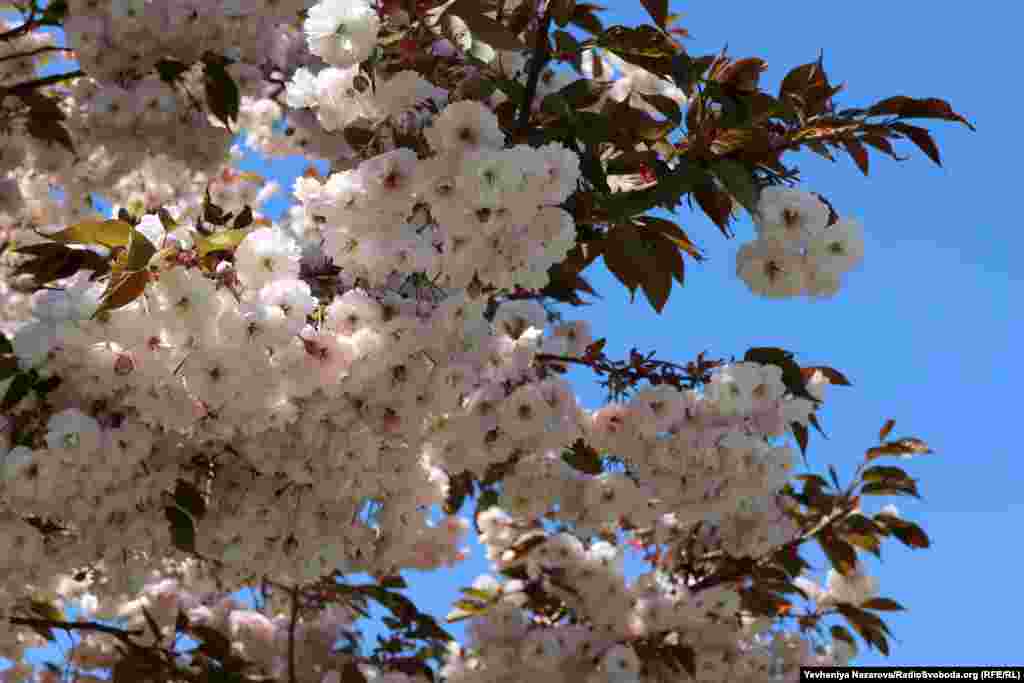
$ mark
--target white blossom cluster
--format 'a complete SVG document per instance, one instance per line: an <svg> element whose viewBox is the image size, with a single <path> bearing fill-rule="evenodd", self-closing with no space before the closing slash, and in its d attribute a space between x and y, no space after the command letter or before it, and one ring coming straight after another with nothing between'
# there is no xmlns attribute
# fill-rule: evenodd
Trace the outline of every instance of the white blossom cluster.
<svg viewBox="0 0 1024 683"><path fill-rule="evenodd" d="M825 298L832 297L840 290L842 276L862 263L864 253L863 227L855 219L844 217L829 225L829 207L813 194L791 188L769 187L762 190L755 217L758 239L741 246L738 252L736 272L752 292L770 298L782 299L803 295Z"/></svg>
<svg viewBox="0 0 1024 683"><path fill-rule="evenodd" d="M575 226L570 214L558 207L576 187L580 166L577 156L557 143L538 148L522 145L503 150L504 138L494 114L477 102L465 101L447 106L424 133L437 155L422 161L412 149L402 148L371 158L354 169L331 175L325 183L313 178L300 178L296 183L296 194L308 213L321 218L325 252L338 265L377 285L393 271L422 272L445 287L464 288L475 278L500 288L546 286L548 268L563 258L575 242Z"/></svg>
<svg viewBox="0 0 1024 683"><path fill-rule="evenodd" d="M737 362L720 368L702 391L656 386L594 412L582 410L567 380L540 370L536 355L582 356L593 337L582 320L552 325L536 301L504 301L489 320L478 286L541 288L575 242L576 226L563 204L581 180L578 155L558 144L509 146L490 105L457 98L411 71L399 71L368 89L358 66L375 48L382 17L364 0L201 3L193 0L71 0L67 33L85 72L64 104L78 153L15 135L0 150L0 189L19 190L10 202L0 194L0 230L23 245L41 241L28 227L54 228L89 217L88 194L99 191L140 218L136 229L157 248L144 294L128 305L94 316L106 284L83 272L30 296L5 275L18 256L4 256L0 319L21 368L64 379L44 402L23 400L0 427L0 548L14 549L0 557L0 617L8 613L26 586L63 599L77 596L86 612L141 619L144 606L166 630L178 611L229 636L234 650L279 677L286 666L287 622L198 595L268 574L285 581L311 581L335 571L378 575L451 566L464 558L468 519L436 513L451 491L452 476L467 471L482 479L495 466L508 467L497 504L479 515L480 539L497 571L520 568L579 615L575 625L547 626L526 615L525 583L481 578L474 587L498 598L472 625L469 647L452 646L443 675L451 682L498 683L531 675L554 681L629 683L643 681L635 641L665 630L696 648L699 681L792 679L799 664L846 662L843 651L813 652L804 639L784 642L736 619L739 595L728 585L704 591L671 580L665 565L631 583L624 577L622 544L601 540L621 528L650 528L668 548L701 522L700 543L736 555L758 555L798 532L775 498L794 464L793 449L772 443L794 422L807 426L815 404L787 392L778 366ZM240 119L249 146L276 157L296 153L343 162L328 178L300 177L288 217L275 223L261 217L213 276L196 266L204 192L226 210L257 209L278 187L224 165L231 136L149 71L161 57L192 63L208 51L241 60L227 68L244 94ZM758 209L758 241L741 249L738 272L751 288L769 296L825 293L864 251L855 222L828 225L828 209L810 194L766 189ZM300 630L303 682L340 683L329 648L353 617L329 609ZM595 52L583 66L609 80L612 99L657 93L685 103L667 81ZM578 438L624 463L624 469L591 476L567 464L562 451ZM820 602L862 601L876 592L869 578L831 577ZM269 49L290 73L282 105L266 93L261 63ZM187 516L204 569L170 548L181 543L167 510ZM0 654L17 661L34 641L21 630L0 627ZM82 663L110 665L115 654L105 640L87 636L77 655ZM374 128L374 152L355 151L340 132L357 122ZM65 531L44 539L28 519L60 519ZM369 681L412 683L412 676L365 669ZM193 65L183 86L202 98L202 68ZM28 424L29 445L9 443L12 421ZM185 482L203 499L186 505L175 493ZM818 372L806 389L821 400L827 379ZM68 579L69 567L91 567L86 585ZM511 75L524 76L516 54L501 53ZM541 95L564 85L553 72L541 80ZM317 285L331 264L342 269L329 287ZM397 143L401 133L422 137L416 148ZM177 225L144 210L164 206ZM307 9L301 31L284 25ZM541 530L546 521L568 529L555 535ZM63 202L50 197L51 185L65 189ZM329 64L314 74L312 55ZM532 552L517 550L531 533Z"/></svg>
<svg viewBox="0 0 1024 683"><path fill-rule="evenodd" d="M763 634L769 620L734 619L740 603L739 594L726 585L698 592L672 580L670 575L657 569L641 575L631 582L624 577L622 549L603 540L586 545L575 535L568 533L546 535L517 520L496 506L480 513L481 539L491 556L519 557L518 562L504 562L504 570L517 564L526 566L529 579L500 581L490 576L480 576L472 586L474 598L488 597L486 612L471 619L466 646L451 644L442 674L449 681L463 683L503 681L524 673L554 682L622 683L675 679L668 668L658 674L649 668L645 673L632 641L668 631L674 643L693 645L697 655L695 663L698 681L739 680L743 681L798 680L800 666L843 666L853 653L838 647L815 652L803 638L780 640L780 634ZM531 585L562 599L583 622L544 626L530 619L525 609ZM515 550L526 538L540 536L524 560Z"/></svg>

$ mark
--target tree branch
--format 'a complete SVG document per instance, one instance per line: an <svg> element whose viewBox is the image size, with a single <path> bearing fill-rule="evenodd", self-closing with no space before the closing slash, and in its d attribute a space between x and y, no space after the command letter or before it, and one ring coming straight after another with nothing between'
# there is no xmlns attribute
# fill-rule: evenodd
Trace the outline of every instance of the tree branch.
<svg viewBox="0 0 1024 683"><path fill-rule="evenodd" d="M810 530L805 532L796 538L756 558L738 558L739 565L737 569L731 572L725 572L718 574L711 574L689 588L692 593L703 591L720 585L741 579L749 575L761 562L783 550L796 548L829 526L841 520L854 511L855 506L848 503L824 518Z"/></svg>
<svg viewBox="0 0 1024 683"><path fill-rule="evenodd" d="M289 679L290 683L297 683L295 660L295 631L298 615L298 586L291 588L291 619L289 629L288 649L289 667Z"/></svg>
<svg viewBox="0 0 1024 683"><path fill-rule="evenodd" d="M539 82L540 75L547 62L549 51L548 33L552 17L550 9L546 9L537 32L534 52L523 101L519 112L517 124L517 132L521 134L527 129L532 109L532 104Z"/></svg>
<svg viewBox="0 0 1024 683"><path fill-rule="evenodd" d="M27 33L36 27L35 18L36 20L36 13L38 9L34 1L29 15L23 24L3 33L0 33L0 41L8 41Z"/></svg>
<svg viewBox="0 0 1024 683"><path fill-rule="evenodd" d="M104 633L114 636L131 647L137 648L143 647L132 641L129 636L142 636L143 630L126 630L95 622L73 622L55 621L38 618L32 618L10 617L9 622L14 625L20 625L41 628L59 628L70 631L74 629Z"/></svg>
<svg viewBox="0 0 1024 683"><path fill-rule="evenodd" d="M30 57L47 52L59 51L70 52L74 51L70 48L55 46L45 46L26 52L16 53L0 56L0 62L26 57Z"/></svg>
<svg viewBox="0 0 1024 683"><path fill-rule="evenodd" d="M0 89L0 93L10 93L15 94L55 84L87 75L82 70L61 74L56 74L38 79L17 84L6 88Z"/></svg>

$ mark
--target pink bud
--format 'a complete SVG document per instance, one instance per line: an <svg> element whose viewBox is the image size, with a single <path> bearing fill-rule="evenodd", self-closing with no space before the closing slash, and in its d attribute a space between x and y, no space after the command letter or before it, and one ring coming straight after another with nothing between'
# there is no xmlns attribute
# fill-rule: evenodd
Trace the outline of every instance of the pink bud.
<svg viewBox="0 0 1024 683"><path fill-rule="evenodd" d="M114 365L114 371L116 375L121 376L127 375L133 372L135 364L130 354L120 353L116 357Z"/></svg>

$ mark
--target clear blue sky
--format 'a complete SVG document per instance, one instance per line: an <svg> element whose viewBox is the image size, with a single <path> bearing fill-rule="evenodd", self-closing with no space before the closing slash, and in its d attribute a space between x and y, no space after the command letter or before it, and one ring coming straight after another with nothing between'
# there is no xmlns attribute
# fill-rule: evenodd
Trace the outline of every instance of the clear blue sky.
<svg viewBox="0 0 1024 683"><path fill-rule="evenodd" d="M848 159L832 164L809 153L796 158L808 189L824 193L841 213L862 219L867 235L866 259L833 301L771 301L754 298L734 275L735 251L754 234L748 218L736 226L737 238L727 241L705 217L684 211L676 218L710 258L702 265L687 263L686 287L674 290L663 315L655 314L640 294L635 303L600 264L586 274L605 299L586 309L566 310L566 318L588 317L612 357L621 357L633 346L673 359L690 359L702 350L713 356L741 355L750 346L779 346L798 352L799 362L830 365L844 372L856 386L832 389L820 417L830 441L813 434L809 460L819 473L834 463L842 479L850 475L886 417L897 420L894 436L919 436L936 451L907 465L919 479L924 500L892 499L906 516L922 524L934 542L930 550L910 551L892 540L883 547L883 562L867 562L881 581L881 594L901 601L910 611L886 616L895 635L890 658L865 653L860 664L953 665L1023 664L1015 622L1022 606L1018 586L1020 526L1024 520L1024 469L1016 460L1012 426L1020 410L1014 389L1024 378L1013 349L1020 348L1024 269L1018 264L1024 243L1008 211L1017 190L1012 163L999 160L1019 149L1018 106L1014 47L1024 14L1013 3L984 2L946 13L932 4L868 1L848 5L813 2L672 5L695 38L687 45L692 54L710 53L727 44L731 56L762 56L770 64L763 83L772 90L790 67L813 60L822 48L831 80L848 84L839 104L858 107L895 94L944 97L979 128L975 134L956 124L933 125L945 165L939 169L909 145L901 150L913 158L901 164L872 153L870 178L864 178ZM488 568L476 546L472 558L454 572L409 575L413 596L423 607L443 617L459 589ZM306 164L298 159L268 165L251 158L243 166L279 180L287 191ZM595 408L604 395L592 378L579 372L571 376L585 406ZM623 0L605 23L635 24L646 20L638 2ZM274 217L291 198L283 196L268 207Z"/></svg>

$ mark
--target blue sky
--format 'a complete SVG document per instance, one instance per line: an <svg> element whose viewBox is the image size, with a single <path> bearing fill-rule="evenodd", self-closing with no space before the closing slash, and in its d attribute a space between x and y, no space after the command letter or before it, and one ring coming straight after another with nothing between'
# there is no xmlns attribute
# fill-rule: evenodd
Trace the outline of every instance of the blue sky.
<svg viewBox="0 0 1024 683"><path fill-rule="evenodd" d="M976 134L954 124L932 125L945 165L939 169L910 146L898 150L912 157L901 164L872 153L870 177L864 178L848 159L833 164L808 153L794 158L804 177L803 188L826 194L840 213L861 219L867 234L865 265L848 276L840 295L830 301L770 301L754 298L734 275L735 251L754 234L748 218L735 227L736 239L726 240L704 216L683 210L676 218L709 257L704 264L687 263L686 287L676 289L659 317L640 295L632 305L627 292L598 264L586 274L604 298L589 308L565 311L566 318L587 317L599 336L607 336L609 356L622 358L632 345L665 358L686 360L705 350L713 357L743 354L750 346L780 346L797 352L799 363L832 365L846 374L855 386L832 389L819 416L830 440L813 435L808 457L819 474L833 463L845 482L887 418L896 419L895 436L919 436L936 451L906 465L919 481L924 500L893 500L907 517L921 523L933 540L931 549L912 551L893 541L882 547L883 562L867 562L881 582L881 593L908 606L908 612L886 616L895 636L890 657L863 653L859 664L950 665L1024 664L1017 633L1020 526L1024 521L1024 470L1016 461L1012 428L1020 408L1013 390L1024 378L1015 354L1020 347L1024 270L1019 264L1024 242L1009 213L1018 190L1013 164L1003 158L1019 147L1016 83L1004 80L1022 16L1012 3L975 3L970 11L942 12L924 4L865 1L853 5L812 2L738 3L728 10L710 3L672 4L694 37L686 46L693 55L714 52L727 43L731 56L761 56L769 61L763 84L772 90L790 67L815 59L822 48L831 80L848 84L839 105L861 106L895 94L943 97L978 127ZM442 617L462 587L488 568L476 546L472 558L453 572L409 575L412 598ZM279 180L286 191L307 163L296 159L268 165L250 158L243 166ZM599 406L604 393L591 376L576 371L570 376L586 408ZM607 15L607 24L634 24L647 20L638 2L610 3L623 8ZM288 199L284 192L268 209L276 217Z"/></svg>

